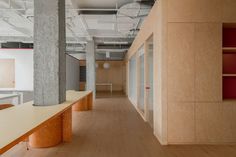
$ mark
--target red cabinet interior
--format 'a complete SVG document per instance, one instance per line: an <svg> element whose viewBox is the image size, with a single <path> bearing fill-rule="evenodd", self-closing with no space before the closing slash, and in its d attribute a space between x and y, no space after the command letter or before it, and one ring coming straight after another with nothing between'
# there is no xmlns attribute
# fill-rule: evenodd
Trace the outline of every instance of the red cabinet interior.
<svg viewBox="0 0 236 157"><path fill-rule="evenodd" d="M236 99L236 75L235 77L236 71L236 48L236 25L234 24L225 24L223 30L223 99ZM228 74L229 75L224 75L224 74Z"/></svg>
<svg viewBox="0 0 236 157"><path fill-rule="evenodd" d="M236 47L236 28L224 28L223 31L223 47Z"/></svg>
<svg viewBox="0 0 236 157"><path fill-rule="evenodd" d="M236 74L236 51L234 54L234 52L232 53L224 53L223 56L223 74Z"/></svg>
<svg viewBox="0 0 236 157"><path fill-rule="evenodd" d="M223 99L236 99L236 77L234 76L230 77L223 77Z"/></svg>

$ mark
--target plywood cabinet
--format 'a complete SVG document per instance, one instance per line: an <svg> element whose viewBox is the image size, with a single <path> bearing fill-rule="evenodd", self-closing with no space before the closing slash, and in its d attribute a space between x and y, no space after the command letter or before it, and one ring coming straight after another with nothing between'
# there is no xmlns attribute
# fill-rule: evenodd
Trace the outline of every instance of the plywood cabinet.
<svg viewBox="0 0 236 157"><path fill-rule="evenodd" d="M193 101L194 101L194 46L194 24L174 23L173 24L169 24L168 29L168 84L168 101L174 102Z"/></svg>
<svg viewBox="0 0 236 157"><path fill-rule="evenodd" d="M222 24L220 23L199 23L195 25L195 80L195 100L198 101L205 101L209 102L220 101L222 100L222 54L221 50L222 40Z"/></svg>

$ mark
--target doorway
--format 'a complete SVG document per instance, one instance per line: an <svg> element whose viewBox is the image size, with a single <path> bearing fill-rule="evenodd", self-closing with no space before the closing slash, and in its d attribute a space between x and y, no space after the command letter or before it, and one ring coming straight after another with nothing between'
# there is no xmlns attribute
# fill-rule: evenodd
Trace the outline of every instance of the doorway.
<svg viewBox="0 0 236 157"><path fill-rule="evenodd" d="M147 71L146 78L146 96L147 116L146 115L147 121L153 129L153 36L151 36L147 41L147 46L146 63L147 63L145 69L146 73Z"/></svg>
<svg viewBox="0 0 236 157"><path fill-rule="evenodd" d="M142 115L144 116L145 112L145 98L144 100L145 94L144 96L145 92L145 79L144 58L145 60L144 55L144 46L143 46L139 49L138 54L138 86L139 84L138 93L138 108Z"/></svg>

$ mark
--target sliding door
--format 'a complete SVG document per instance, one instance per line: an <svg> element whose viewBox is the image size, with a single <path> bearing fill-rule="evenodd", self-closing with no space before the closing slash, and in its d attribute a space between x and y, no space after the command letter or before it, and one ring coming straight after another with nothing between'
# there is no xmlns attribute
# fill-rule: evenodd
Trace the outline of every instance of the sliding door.
<svg viewBox="0 0 236 157"><path fill-rule="evenodd" d="M136 96L137 91L136 88L137 90L136 74L136 55L134 55L129 61L129 97L132 102L132 103L136 104Z"/></svg>
<svg viewBox="0 0 236 157"><path fill-rule="evenodd" d="M144 78L145 74L144 67L144 46L143 46L139 49L138 54L138 72L137 70L138 76L138 109L140 110L141 114L143 114L144 116L145 108L145 103L144 99L145 82Z"/></svg>
<svg viewBox="0 0 236 157"><path fill-rule="evenodd" d="M153 38L151 37L147 42L147 56L146 60L147 62L146 66L147 65L145 70L149 73L147 73L146 87L147 97L146 96L147 102L147 120L151 127L153 127Z"/></svg>

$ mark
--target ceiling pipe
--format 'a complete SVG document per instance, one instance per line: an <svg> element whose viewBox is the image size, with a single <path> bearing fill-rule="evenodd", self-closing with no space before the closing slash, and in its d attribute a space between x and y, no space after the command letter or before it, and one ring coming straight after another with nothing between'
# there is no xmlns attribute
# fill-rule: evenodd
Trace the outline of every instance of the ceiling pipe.
<svg viewBox="0 0 236 157"><path fill-rule="evenodd" d="M75 34L69 23L66 23L67 28L71 33L74 39L79 43L80 42L77 35Z"/></svg>
<svg viewBox="0 0 236 157"><path fill-rule="evenodd" d="M82 17L80 19L83 27L87 33L88 35L87 40L91 41L92 40L93 40L91 36L91 35L88 30L89 28L87 23L83 15L80 14L79 16Z"/></svg>
<svg viewBox="0 0 236 157"><path fill-rule="evenodd" d="M79 9L71 8L66 8L69 10L84 11L116 11L120 10L117 8L110 8L112 9L106 8L77 8ZM150 8L146 7L148 8L143 7L143 8L132 7L130 8L125 8L128 9L136 9L134 10L139 9L144 10L145 9L150 10Z"/></svg>
<svg viewBox="0 0 236 157"><path fill-rule="evenodd" d="M96 52L99 52L106 53L107 51L112 52L124 52L128 50L129 49L96 49Z"/></svg>
<svg viewBox="0 0 236 157"><path fill-rule="evenodd" d="M119 9L104 9L106 8L102 9L90 8L84 8L72 9L74 8L70 9L72 8L68 9L69 10L83 11L116 11Z"/></svg>
<svg viewBox="0 0 236 157"><path fill-rule="evenodd" d="M15 0L13 1L23 2L21 1L28 3L33 3L33 0Z"/></svg>
<svg viewBox="0 0 236 157"><path fill-rule="evenodd" d="M24 14L20 11L22 11L26 12L27 8L26 9L26 5L24 5L24 8L15 8L19 6L11 1L13 0L8 0L8 3L9 8L0 8L0 10L4 10L15 11L13 12L22 18L22 19L26 20L32 24L32 21L27 18L27 17L21 14ZM22 2L26 2L24 1L26 0L22 1ZM6 3L7 3L7 2L3 1Z"/></svg>
<svg viewBox="0 0 236 157"><path fill-rule="evenodd" d="M24 8L18 8L14 7L18 5L15 5L17 4L13 5L12 0L8 0L8 3L7 6L8 4L8 8L0 8L0 10L6 11L10 10L17 11L26 11L26 7L24 4ZM3 1L3 2L7 3L7 2ZM23 0L22 2L24 2Z"/></svg>
<svg viewBox="0 0 236 157"><path fill-rule="evenodd" d="M28 36L28 37L32 37L31 33L29 32L27 32L12 24L8 21L4 19L2 19L2 21L9 25L11 27L15 30Z"/></svg>
<svg viewBox="0 0 236 157"><path fill-rule="evenodd" d="M105 41L102 43L107 44L129 44L129 42L127 41Z"/></svg>
<svg viewBox="0 0 236 157"><path fill-rule="evenodd" d="M141 21L141 19L139 18L137 23L135 27L135 30L138 30L138 27ZM135 35L135 31L133 31L133 35Z"/></svg>
<svg viewBox="0 0 236 157"><path fill-rule="evenodd" d="M21 9L7 8L0 8L0 11L25 11L25 9Z"/></svg>
<svg viewBox="0 0 236 157"><path fill-rule="evenodd" d="M109 24L118 24L116 23L123 24L134 24L134 22L126 22L118 21L120 22L115 21L111 21L99 20L98 23L100 24L104 23Z"/></svg>
<svg viewBox="0 0 236 157"><path fill-rule="evenodd" d="M82 18L84 17L80 18L80 22L79 22L77 18L73 18L73 20L77 20L77 21L79 24L81 21L83 29L87 34L86 37L89 41L91 38L91 37L88 31L88 27L87 27L86 23L83 22L87 22L83 19ZM78 16L77 11L76 13L76 9L75 11L72 5L69 5L72 7L69 9L67 8L66 10L71 10L71 12L74 17ZM70 0L70 4L72 4L72 1Z"/></svg>

